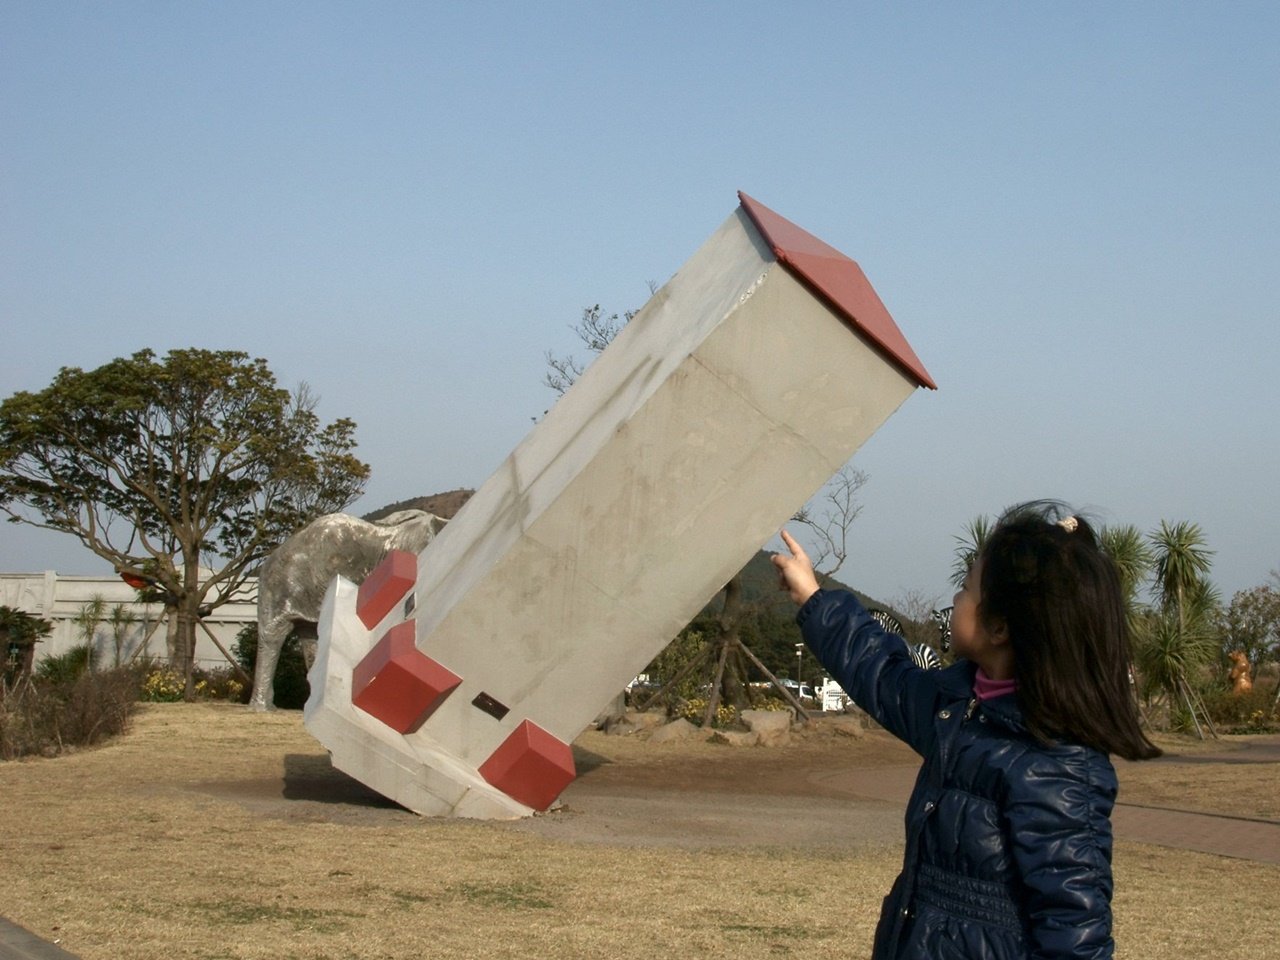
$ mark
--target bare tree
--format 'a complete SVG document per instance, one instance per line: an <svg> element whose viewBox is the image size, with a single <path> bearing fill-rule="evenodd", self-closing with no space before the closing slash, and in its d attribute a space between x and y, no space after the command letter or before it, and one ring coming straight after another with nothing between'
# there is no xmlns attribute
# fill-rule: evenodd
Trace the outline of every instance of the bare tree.
<svg viewBox="0 0 1280 960"><path fill-rule="evenodd" d="M935 595L930 596L919 590L912 589L901 592L894 600L893 606L902 616L904 631L903 638L911 647L923 643L933 647L942 653L938 626L933 616L934 611L938 609L941 598Z"/></svg>
<svg viewBox="0 0 1280 960"><path fill-rule="evenodd" d="M848 463L831 478L817 497L804 506L792 519L808 529L813 542L809 554L822 582L831 578L844 564L848 555L849 533L853 523L861 512L862 505L857 498L870 478L865 472Z"/></svg>

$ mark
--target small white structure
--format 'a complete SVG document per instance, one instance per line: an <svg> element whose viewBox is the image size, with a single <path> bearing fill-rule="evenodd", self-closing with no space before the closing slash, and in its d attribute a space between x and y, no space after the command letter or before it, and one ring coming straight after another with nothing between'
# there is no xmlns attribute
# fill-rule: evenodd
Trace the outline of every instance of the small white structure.
<svg viewBox="0 0 1280 960"><path fill-rule="evenodd" d="M849 696L838 683L828 677L824 677L816 692L821 703L822 711L827 712L844 712L850 702Z"/></svg>
<svg viewBox="0 0 1280 960"><path fill-rule="evenodd" d="M547 807L575 775L570 744L598 713L818 489L916 388L933 384L855 262L744 195L739 208L650 301L421 554L394 554L359 587L337 578L325 599L305 721L338 768L420 814L516 818Z"/></svg>

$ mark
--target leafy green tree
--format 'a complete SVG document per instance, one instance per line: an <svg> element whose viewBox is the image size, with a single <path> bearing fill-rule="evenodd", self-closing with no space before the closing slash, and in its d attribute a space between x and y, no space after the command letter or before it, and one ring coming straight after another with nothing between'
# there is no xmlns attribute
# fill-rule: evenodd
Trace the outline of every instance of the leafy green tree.
<svg viewBox="0 0 1280 960"><path fill-rule="evenodd" d="M342 508L360 495L369 467L354 456L354 422L344 418L323 426L314 412L316 401L305 384L293 393L279 387L265 361L240 352L180 348L160 358L147 349L90 371L64 367L44 391L17 393L0 404L0 508L13 520L72 535L125 576L151 583L175 616L177 657L190 694L197 621L202 614L226 602L261 559L286 536L317 515Z"/></svg>
<svg viewBox="0 0 1280 960"><path fill-rule="evenodd" d="M1238 591L1233 597L1226 613L1226 638L1227 650L1239 650L1244 652L1255 672L1270 657L1274 657L1280 649L1280 589L1270 584L1263 584L1247 590Z"/></svg>
<svg viewBox="0 0 1280 960"><path fill-rule="evenodd" d="M121 664L126 636L130 627L137 623L138 618L134 615L126 605L119 603L112 605L107 620L111 631L114 657L113 665L118 668Z"/></svg>
<svg viewBox="0 0 1280 960"><path fill-rule="evenodd" d="M1162 520L1159 527L1149 535L1154 553L1154 585L1162 610L1171 612L1183 626L1189 616L1192 596L1211 568L1213 551L1207 549L1203 534L1196 523L1180 522L1172 526Z"/></svg>
<svg viewBox="0 0 1280 960"><path fill-rule="evenodd" d="M1119 576L1126 606L1131 613L1136 610L1140 585L1145 582L1151 573L1155 556L1139 529L1131 524L1115 527L1104 527L1099 534L1103 548L1115 565Z"/></svg>
<svg viewBox="0 0 1280 960"><path fill-rule="evenodd" d="M1140 586L1148 580L1154 563L1154 555L1146 539L1138 528L1132 525L1102 527L1099 535L1104 550L1115 565L1119 578L1131 635L1136 644L1143 628L1145 609L1140 600Z"/></svg>
<svg viewBox="0 0 1280 960"><path fill-rule="evenodd" d="M1210 635L1201 631L1180 630L1175 618L1157 615L1151 618L1142 632L1142 640L1136 650L1136 660L1147 692L1164 691L1173 704L1190 695L1187 678L1214 658L1216 651Z"/></svg>

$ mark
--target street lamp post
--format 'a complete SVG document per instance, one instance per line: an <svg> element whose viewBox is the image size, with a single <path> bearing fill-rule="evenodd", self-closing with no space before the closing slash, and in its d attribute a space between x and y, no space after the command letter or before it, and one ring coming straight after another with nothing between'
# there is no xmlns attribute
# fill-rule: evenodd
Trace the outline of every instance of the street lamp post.
<svg viewBox="0 0 1280 960"><path fill-rule="evenodd" d="M797 697L799 693L799 686L802 681L802 659L804 646L803 643L796 643L797 667L797 674L796 678L797 686Z"/></svg>

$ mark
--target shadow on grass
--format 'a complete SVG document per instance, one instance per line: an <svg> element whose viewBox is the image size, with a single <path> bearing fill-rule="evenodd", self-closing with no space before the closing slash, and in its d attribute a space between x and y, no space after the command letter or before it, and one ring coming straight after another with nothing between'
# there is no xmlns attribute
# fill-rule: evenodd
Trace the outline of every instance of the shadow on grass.
<svg viewBox="0 0 1280 960"><path fill-rule="evenodd" d="M286 800L309 801L374 809L407 809L397 803L383 796L351 776L333 767L329 757L310 754L287 754L284 758L283 788L280 795ZM607 757L575 745L572 751L578 776L612 763Z"/></svg>
<svg viewBox="0 0 1280 960"><path fill-rule="evenodd" d="M287 754L285 758L282 796L286 799L386 809L404 809L401 805L383 796L347 774L333 767L328 756Z"/></svg>
<svg viewBox="0 0 1280 960"><path fill-rule="evenodd" d="M591 771L614 762L607 757L573 744L572 751L577 775L581 776Z"/></svg>

